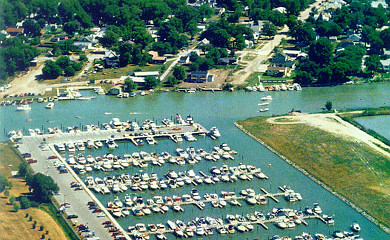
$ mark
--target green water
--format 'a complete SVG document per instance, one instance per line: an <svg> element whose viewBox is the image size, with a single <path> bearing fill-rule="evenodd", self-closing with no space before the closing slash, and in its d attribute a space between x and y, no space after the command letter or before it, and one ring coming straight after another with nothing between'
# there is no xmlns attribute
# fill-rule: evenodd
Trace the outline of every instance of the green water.
<svg viewBox="0 0 390 240"><path fill-rule="evenodd" d="M184 148L191 146L208 150L225 142L239 153L234 161L205 162L192 166L175 166L166 164L162 167L149 167L143 171L158 173L159 177L169 169L180 171L190 168L206 171L212 166L221 166L224 162L232 166L240 163L251 164L261 168L270 179L266 180L255 179L250 182L238 181L232 184L221 183L214 185L204 185L196 187L201 194L225 191L238 191L244 188L252 188L259 192L260 186L273 193L278 191L278 186L287 185L302 195L303 201L296 203L287 203L282 198L280 203L274 203L271 199L266 206L249 206L243 203L242 207L227 207L223 209L216 209L207 205L202 211L193 206L184 207L185 213L175 213L171 211L165 214L119 219L120 224L125 228L138 222L151 223L165 222L170 219L179 219L185 222L201 216L221 217L231 213L245 214L256 211L270 212L274 207L300 209L318 202L322 208L324 214L335 215L336 224L329 227L316 220L308 220L309 226L299 226L291 230L280 230L271 224L268 231L256 226L253 232L222 236L225 239L254 238L267 239L276 234L283 236L292 236L304 232L314 233L319 232L328 235L335 230L347 230L354 220L362 226L361 236L365 239L388 239L388 235L343 202L315 183L235 127L234 122L248 117L260 115L285 114L292 109L301 110L305 112L319 112L327 100L333 101L333 107L337 109L348 109L385 106L389 105L390 84L366 84L368 85L313 88L305 88L300 92L276 92L264 93L243 91L210 93L201 92L189 94L181 93L154 93L149 96L121 99L110 96L101 96L89 101L71 101L57 102L52 110L45 109L45 104L34 103L30 112L15 112L16 106L0 107L1 140L6 140L5 133L13 129L19 129L76 126L87 124L99 124L110 121L114 116L124 120L136 120L140 122L147 118L158 121L165 117L170 117L180 113L183 117L190 113L197 122L208 128L216 125L222 134L221 138L214 141L209 138L199 137L196 143L185 142L176 144L169 140L161 140L157 146L134 146L130 143L120 143L120 148L112 152L118 155L142 150L155 152L168 151L172 154L177 147ZM189 193L193 186L186 186L181 188L155 192L131 193L142 195L144 199L156 195L169 196ZM269 94L274 98L269 106L270 112L258 113L260 98ZM114 199L114 195L107 196L97 195L103 203ZM97 156L106 153L108 149L85 152ZM215 239L222 237L215 233L203 239ZM141 169L131 167L126 170L131 174ZM106 173L95 173L100 177ZM83 92L85 96L93 92ZM104 115L109 111L112 115ZM174 235L168 235L169 240ZM118 195L123 199L124 194ZM32 120L27 123L27 118ZM269 162L272 166L268 167Z"/></svg>

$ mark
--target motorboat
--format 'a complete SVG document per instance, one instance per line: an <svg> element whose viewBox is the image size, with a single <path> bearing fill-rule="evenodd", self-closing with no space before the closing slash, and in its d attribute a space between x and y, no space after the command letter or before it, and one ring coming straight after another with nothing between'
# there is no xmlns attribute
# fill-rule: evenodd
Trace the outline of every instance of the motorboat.
<svg viewBox="0 0 390 240"><path fill-rule="evenodd" d="M210 130L210 135L216 138L219 138L221 135L219 131L216 127L212 127Z"/></svg>
<svg viewBox="0 0 390 240"><path fill-rule="evenodd" d="M264 101L268 101L272 100L272 96L270 95L264 97L262 97L261 100Z"/></svg>
<svg viewBox="0 0 390 240"><path fill-rule="evenodd" d="M114 149L114 148L118 147L118 146L113 139L108 139L106 142L106 143L110 149Z"/></svg>
<svg viewBox="0 0 390 240"><path fill-rule="evenodd" d="M352 231L357 232L359 232L361 229L360 225L358 223L354 222L351 226Z"/></svg>
<svg viewBox="0 0 390 240"><path fill-rule="evenodd" d="M31 109L30 105L26 104L24 104L22 105L17 107L16 110L19 111L27 111L31 110Z"/></svg>
<svg viewBox="0 0 390 240"><path fill-rule="evenodd" d="M54 105L54 103L53 102L49 102L46 106L45 108L48 109L53 109Z"/></svg>

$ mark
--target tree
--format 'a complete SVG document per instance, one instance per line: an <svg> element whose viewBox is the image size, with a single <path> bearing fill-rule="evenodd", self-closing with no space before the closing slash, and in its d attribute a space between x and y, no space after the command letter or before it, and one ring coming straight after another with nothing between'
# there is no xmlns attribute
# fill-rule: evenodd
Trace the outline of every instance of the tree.
<svg viewBox="0 0 390 240"><path fill-rule="evenodd" d="M20 208L20 204L17 202L15 202L11 205L13 205L13 208L15 212L19 212L18 211Z"/></svg>
<svg viewBox="0 0 390 240"><path fill-rule="evenodd" d="M47 176L41 173L37 173L32 176L30 176L26 178L26 182L29 187L30 191L32 191L34 199L38 202L43 203L51 202L50 201L50 197L54 194L52 193L58 192L59 188L58 186L50 176Z"/></svg>
<svg viewBox="0 0 390 240"><path fill-rule="evenodd" d="M16 199L15 195L14 197L12 194L9 198L10 203L13 204L15 203Z"/></svg>
<svg viewBox="0 0 390 240"><path fill-rule="evenodd" d="M332 102L331 101L327 101L325 105L325 107L328 111L332 110Z"/></svg>
<svg viewBox="0 0 390 240"><path fill-rule="evenodd" d="M153 89L155 87L159 84L159 79L156 78L151 76L146 76L145 79L145 87L149 89Z"/></svg>
<svg viewBox="0 0 390 240"><path fill-rule="evenodd" d="M24 162L20 164L18 168L18 174L23 177L26 176L27 172L28 174L28 164L25 162Z"/></svg>
<svg viewBox="0 0 390 240"><path fill-rule="evenodd" d="M184 80L186 75L185 72L184 68L180 66L175 66L173 69L173 75L176 79L180 81Z"/></svg>
<svg viewBox="0 0 390 240"><path fill-rule="evenodd" d="M331 63L333 54L333 47L329 39L324 38L320 38L320 39L311 44L309 49L308 56L309 54L309 59L321 65L326 65L330 63Z"/></svg>
<svg viewBox="0 0 390 240"><path fill-rule="evenodd" d="M376 72L380 70L382 67L382 63L381 65L380 59L378 55L369 55L365 60L366 71L372 72Z"/></svg>
<svg viewBox="0 0 390 240"><path fill-rule="evenodd" d="M313 82L314 78L313 77L309 72L303 71L297 71L296 75L294 79L294 82L298 83L303 86L305 86L309 85Z"/></svg>
<svg viewBox="0 0 390 240"><path fill-rule="evenodd" d="M272 22L268 22L268 20L264 25L262 31L264 35L270 37L275 36L275 35L277 31L276 27Z"/></svg>
<svg viewBox="0 0 390 240"><path fill-rule="evenodd" d="M0 192L3 192L7 186L10 186L11 184L7 177L2 174L0 174Z"/></svg>
<svg viewBox="0 0 390 240"><path fill-rule="evenodd" d="M75 71L80 71L82 68L82 63L80 62L75 62L72 67L73 67Z"/></svg>
<svg viewBox="0 0 390 240"><path fill-rule="evenodd" d="M7 197L11 194L10 193L8 189L5 189L4 192L4 196Z"/></svg>
<svg viewBox="0 0 390 240"><path fill-rule="evenodd" d="M55 79L61 75L62 71L61 67L59 67L56 63L51 60L47 60L45 63L45 65L42 70L42 74L44 79Z"/></svg>
<svg viewBox="0 0 390 240"><path fill-rule="evenodd" d="M75 32L79 31L80 27L80 23L77 21L69 21L71 22L66 22L63 26L63 30L68 34L73 36L75 33Z"/></svg>
<svg viewBox="0 0 390 240"><path fill-rule="evenodd" d="M20 199L20 204L22 209L27 209L31 207L31 203L29 199L27 199L29 198L25 196L21 196Z"/></svg>
<svg viewBox="0 0 390 240"><path fill-rule="evenodd" d="M68 68L66 67L70 66L70 58L67 56L60 56L55 62L57 65L63 69Z"/></svg>
<svg viewBox="0 0 390 240"><path fill-rule="evenodd" d="M75 69L71 66L67 66L64 70L64 76L71 77L69 76L74 76L75 74Z"/></svg>
<svg viewBox="0 0 390 240"><path fill-rule="evenodd" d="M167 81L167 85L172 87L176 85L178 82L178 80L173 76L169 76Z"/></svg>
<svg viewBox="0 0 390 240"><path fill-rule="evenodd" d="M35 21L30 19L28 19L23 22L23 24L24 32L28 35L32 37L40 36L41 35L40 30L41 30L41 26Z"/></svg>
<svg viewBox="0 0 390 240"><path fill-rule="evenodd" d="M88 57L87 59L86 55L83 54L79 56L79 61L82 62L87 62L88 61Z"/></svg>
<svg viewBox="0 0 390 240"><path fill-rule="evenodd" d="M118 44L118 38L119 38L118 34L111 30L106 30L105 33L105 35L99 40L102 45L106 47L110 47Z"/></svg>
<svg viewBox="0 0 390 240"><path fill-rule="evenodd" d="M125 85L126 91L132 92L133 91L137 89L137 85L134 82L134 81L129 78L126 78L125 81Z"/></svg>

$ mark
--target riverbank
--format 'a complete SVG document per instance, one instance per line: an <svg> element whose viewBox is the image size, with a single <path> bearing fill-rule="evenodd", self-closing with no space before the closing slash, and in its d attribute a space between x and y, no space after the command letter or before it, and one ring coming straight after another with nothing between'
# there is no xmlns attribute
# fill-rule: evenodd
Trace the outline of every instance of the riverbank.
<svg viewBox="0 0 390 240"><path fill-rule="evenodd" d="M353 140L351 136L346 137L297 120L292 119L288 116L282 116L276 121L270 122L268 117L255 117L236 122L235 125L247 134L265 146L284 160L345 202L390 234L390 209L382 207L388 204L390 176L385 169L389 169L389 158L368 146L365 142Z"/></svg>

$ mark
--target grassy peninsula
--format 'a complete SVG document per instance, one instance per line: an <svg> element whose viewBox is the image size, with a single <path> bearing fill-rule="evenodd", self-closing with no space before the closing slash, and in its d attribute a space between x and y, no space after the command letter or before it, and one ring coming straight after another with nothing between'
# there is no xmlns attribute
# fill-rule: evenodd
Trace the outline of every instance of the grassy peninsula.
<svg viewBox="0 0 390 240"><path fill-rule="evenodd" d="M375 219L370 218L388 232L390 224L390 209L388 205L390 198L390 157L374 149L363 141L358 141L348 137L330 132L325 129L306 122L301 119L288 116L281 116L277 117L255 117L236 122L236 125L252 137L283 156L294 166L305 171L329 188L346 201L356 206ZM330 117L324 113L322 120L326 119L334 124L348 124L337 116ZM365 111L361 111L354 116L360 116ZM356 131L362 132L357 128Z"/></svg>

